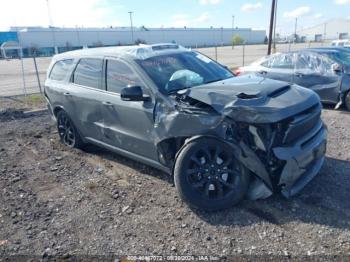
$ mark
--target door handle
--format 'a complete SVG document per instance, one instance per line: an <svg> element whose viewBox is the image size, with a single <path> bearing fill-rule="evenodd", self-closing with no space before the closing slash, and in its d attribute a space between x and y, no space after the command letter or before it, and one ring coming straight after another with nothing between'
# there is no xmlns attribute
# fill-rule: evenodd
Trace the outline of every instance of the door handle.
<svg viewBox="0 0 350 262"><path fill-rule="evenodd" d="M294 75L297 77L303 77L305 75L302 73L295 73Z"/></svg>
<svg viewBox="0 0 350 262"><path fill-rule="evenodd" d="M108 101L106 101L102 102L103 105L108 106L113 106L113 104L112 103Z"/></svg>
<svg viewBox="0 0 350 262"><path fill-rule="evenodd" d="M267 74L267 71L262 70L257 72L260 74Z"/></svg>
<svg viewBox="0 0 350 262"><path fill-rule="evenodd" d="M70 96L72 95L68 92L65 92L64 95L66 96Z"/></svg>

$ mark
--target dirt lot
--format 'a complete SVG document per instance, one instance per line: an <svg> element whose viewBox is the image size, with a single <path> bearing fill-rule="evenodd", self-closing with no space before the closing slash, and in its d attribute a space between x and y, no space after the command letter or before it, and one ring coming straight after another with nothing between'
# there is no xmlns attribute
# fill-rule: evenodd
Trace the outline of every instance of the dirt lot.
<svg viewBox="0 0 350 262"><path fill-rule="evenodd" d="M190 255L212 255L222 258L232 255L280 255L288 257L312 256L319 261L321 254L334 255L350 255L350 114L343 111L324 110L323 117L329 128L329 142L326 162L320 174L295 198L287 200L278 195L259 201L245 201L239 206L217 213L208 213L189 209L178 197L171 178L159 171L95 147L89 147L84 151L69 149L60 144L55 127L47 113L32 115L3 115L0 122L0 258L6 255L25 254L47 258L51 256L98 255L114 254L119 255L169 255L173 254Z"/></svg>

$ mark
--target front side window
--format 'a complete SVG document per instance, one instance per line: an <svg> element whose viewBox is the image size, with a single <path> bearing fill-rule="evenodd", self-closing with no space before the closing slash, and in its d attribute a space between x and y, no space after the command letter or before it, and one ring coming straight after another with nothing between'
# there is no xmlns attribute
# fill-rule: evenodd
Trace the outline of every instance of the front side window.
<svg viewBox="0 0 350 262"><path fill-rule="evenodd" d="M102 59L88 58L84 58L79 61L79 62L75 70L73 77L73 83L84 86L101 89L102 69Z"/></svg>
<svg viewBox="0 0 350 262"><path fill-rule="evenodd" d="M181 52L177 53L156 56L145 59L139 59L135 61L140 65L140 67L144 70L157 86L161 93L167 94L178 91L178 90L218 81L233 77L232 71L231 72L207 57L197 52Z"/></svg>
<svg viewBox="0 0 350 262"><path fill-rule="evenodd" d="M304 56L304 58L306 65L306 69L308 69L312 71L313 73L322 74L330 73L333 74L332 65L334 62L329 58L325 55L321 55L316 53L311 53L309 54Z"/></svg>
<svg viewBox="0 0 350 262"><path fill-rule="evenodd" d="M63 81L66 77L73 63L73 59L68 59L66 60L62 60L55 63L50 73L49 78L49 79L57 81Z"/></svg>
<svg viewBox="0 0 350 262"><path fill-rule="evenodd" d="M128 86L141 86L141 83L137 75L124 63L120 61L114 60L107 60L106 69L106 83L107 91L116 93L120 93L122 89Z"/></svg>
<svg viewBox="0 0 350 262"><path fill-rule="evenodd" d="M335 52L330 54L329 56L337 62L344 65L349 66L350 66L350 52L349 52L343 51L345 52Z"/></svg>

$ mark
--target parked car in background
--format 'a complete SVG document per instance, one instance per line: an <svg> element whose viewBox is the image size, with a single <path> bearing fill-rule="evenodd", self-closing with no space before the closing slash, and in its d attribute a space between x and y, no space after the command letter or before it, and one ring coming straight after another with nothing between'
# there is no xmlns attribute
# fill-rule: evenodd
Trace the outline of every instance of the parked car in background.
<svg viewBox="0 0 350 262"><path fill-rule="evenodd" d="M260 59L248 66L239 68L236 72L236 75L248 74L253 73L264 77L293 83L310 89L314 91L319 95L322 102L327 103L335 104L337 109L341 104L345 104L346 108L350 111L350 50L343 48L329 47L327 48L320 48L308 49L285 53L277 53Z"/></svg>
<svg viewBox="0 0 350 262"><path fill-rule="evenodd" d="M235 77L230 71L204 55L173 44L150 45L88 49L59 54L54 57L48 71L45 89L49 110L57 122L58 133L62 142L69 147L83 147L85 143L94 144L160 169L174 176L175 184L181 198L193 207L209 210L223 209L238 203L246 196L252 199L265 198L278 191L287 197L295 195L319 172L325 157L327 130L320 117L321 105L318 96L313 92L299 86L255 76Z"/></svg>
<svg viewBox="0 0 350 262"><path fill-rule="evenodd" d="M332 41L331 46L334 47L350 47L350 40L348 39L344 39L340 40L336 40Z"/></svg>

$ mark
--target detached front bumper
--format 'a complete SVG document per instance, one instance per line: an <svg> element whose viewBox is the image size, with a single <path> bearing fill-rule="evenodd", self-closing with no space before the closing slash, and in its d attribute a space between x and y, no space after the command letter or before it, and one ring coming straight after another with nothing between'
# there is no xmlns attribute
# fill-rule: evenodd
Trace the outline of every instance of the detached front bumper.
<svg viewBox="0 0 350 262"><path fill-rule="evenodd" d="M327 135L327 128L320 120L317 125L312 128L307 134L297 140L293 145L289 145L285 147L277 147L272 149L277 158L286 162L283 168L279 181L279 186L281 186L281 193L287 198L296 194L319 173L325 159Z"/></svg>

